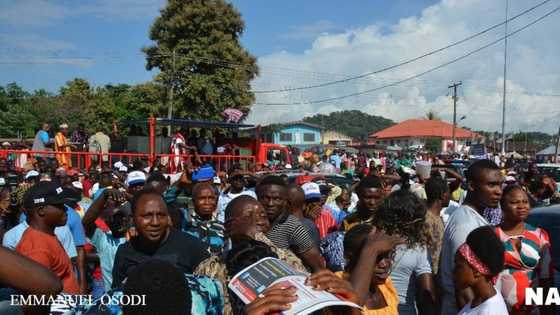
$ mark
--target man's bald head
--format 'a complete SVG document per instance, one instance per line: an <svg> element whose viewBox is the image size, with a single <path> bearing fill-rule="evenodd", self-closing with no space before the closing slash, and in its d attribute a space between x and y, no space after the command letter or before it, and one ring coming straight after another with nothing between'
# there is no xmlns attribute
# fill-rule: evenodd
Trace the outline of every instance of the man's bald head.
<svg viewBox="0 0 560 315"><path fill-rule="evenodd" d="M292 184L287 187L288 201L290 210L293 212L293 209L301 210L304 206L305 204L305 194L303 190L300 185L294 184Z"/></svg>
<svg viewBox="0 0 560 315"><path fill-rule="evenodd" d="M229 218L233 218L242 215L243 211L244 210L250 207L257 207L261 204L254 198L250 196L246 195L241 195L229 202L225 210L225 218L226 222Z"/></svg>
<svg viewBox="0 0 560 315"><path fill-rule="evenodd" d="M266 233L270 228L270 224L262 206L257 200L252 197L246 195L242 195L232 200L225 209L225 236L234 239L244 236L254 238L255 234L258 232Z"/></svg>

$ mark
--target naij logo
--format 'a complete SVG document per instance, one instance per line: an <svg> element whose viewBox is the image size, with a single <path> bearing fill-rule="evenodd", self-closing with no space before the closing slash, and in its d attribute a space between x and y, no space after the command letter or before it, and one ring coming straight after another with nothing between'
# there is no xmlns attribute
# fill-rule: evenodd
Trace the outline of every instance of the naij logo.
<svg viewBox="0 0 560 315"><path fill-rule="evenodd" d="M546 294L542 288L536 287L538 288L526 288L525 293L525 305L560 305L560 294L557 288L550 288Z"/></svg>

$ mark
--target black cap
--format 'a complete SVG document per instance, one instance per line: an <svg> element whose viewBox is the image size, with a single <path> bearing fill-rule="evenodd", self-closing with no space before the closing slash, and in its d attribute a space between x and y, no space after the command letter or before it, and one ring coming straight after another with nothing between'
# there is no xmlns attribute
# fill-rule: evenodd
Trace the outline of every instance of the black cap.
<svg viewBox="0 0 560 315"><path fill-rule="evenodd" d="M30 209L36 206L53 205L57 205L64 204L64 197L63 188L57 184L53 182L44 181L38 183L27 190L24 196L24 206L26 209Z"/></svg>

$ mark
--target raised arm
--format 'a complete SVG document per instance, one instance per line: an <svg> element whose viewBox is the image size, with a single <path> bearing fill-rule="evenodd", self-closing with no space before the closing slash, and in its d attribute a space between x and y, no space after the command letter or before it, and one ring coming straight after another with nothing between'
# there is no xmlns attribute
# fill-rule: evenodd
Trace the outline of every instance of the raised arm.
<svg viewBox="0 0 560 315"><path fill-rule="evenodd" d="M95 221L101 214L109 197L118 202L126 200L125 195L121 192L117 190L113 189L106 189L93 203L89 208L82 220L86 236L90 238L92 237L94 233L96 228Z"/></svg>
<svg viewBox="0 0 560 315"><path fill-rule="evenodd" d="M62 291L62 282L55 274L40 264L3 247L0 247L0 282L9 287L11 287L29 294L55 296Z"/></svg>
<svg viewBox="0 0 560 315"><path fill-rule="evenodd" d="M364 305L367 299L378 255L391 251L396 245L405 242L401 237L387 235L381 230L373 229L368 236L365 244L361 252L356 266L350 274L350 282L355 290L361 305Z"/></svg>

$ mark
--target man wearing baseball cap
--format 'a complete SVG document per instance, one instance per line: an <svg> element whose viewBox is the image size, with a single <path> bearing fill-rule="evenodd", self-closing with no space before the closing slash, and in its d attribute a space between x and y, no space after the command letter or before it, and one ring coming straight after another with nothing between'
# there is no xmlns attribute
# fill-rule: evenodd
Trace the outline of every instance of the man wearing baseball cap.
<svg viewBox="0 0 560 315"><path fill-rule="evenodd" d="M306 204L303 212L305 216L314 222L318 229L320 239L322 239L331 232L338 230L338 226L330 211L323 209L324 201L321 192L320 186L316 182L312 182L301 185L305 195L305 200Z"/></svg>
<svg viewBox="0 0 560 315"><path fill-rule="evenodd" d="M24 233L16 248L17 252L41 264L46 267L54 273L62 280L64 293L73 294L80 294L80 289L74 273L70 259L62 246L55 236L54 231L56 227L66 225L67 217L66 209L64 205L64 196L62 187L59 186L52 182L41 182L30 188L25 194L24 199L24 206L27 211L29 227Z"/></svg>
<svg viewBox="0 0 560 315"><path fill-rule="evenodd" d="M126 179L126 184L128 188L128 192L132 194L133 194L138 191L142 190L146 182L146 175L144 172L140 171L133 171L128 174L128 175Z"/></svg>

